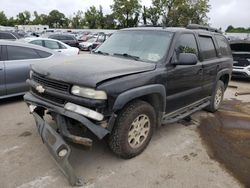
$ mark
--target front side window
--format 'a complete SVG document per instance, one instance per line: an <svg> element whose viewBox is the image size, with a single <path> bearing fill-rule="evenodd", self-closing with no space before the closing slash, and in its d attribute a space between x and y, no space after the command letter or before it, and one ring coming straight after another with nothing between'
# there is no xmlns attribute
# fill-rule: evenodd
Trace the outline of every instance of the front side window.
<svg viewBox="0 0 250 188"><path fill-rule="evenodd" d="M41 57L36 52L34 49L30 48L23 47L17 46L7 46L8 60L17 60L32 59L36 59Z"/></svg>
<svg viewBox="0 0 250 188"><path fill-rule="evenodd" d="M169 48L173 35L173 33L164 31L119 31L115 33L99 47L96 51L100 51L115 56L119 54L127 57L132 56L137 57L137 59L142 61L155 63L161 60L168 52Z"/></svg>
<svg viewBox="0 0 250 188"><path fill-rule="evenodd" d="M197 44L195 38L196 37L192 34L182 34L179 38L176 44L176 48L175 48L177 55L181 53L192 53L197 55L198 57L198 49Z"/></svg>
<svg viewBox="0 0 250 188"><path fill-rule="evenodd" d="M217 57L217 55L214 43L212 37L205 36L201 36L199 37L201 52L204 60L212 59L216 57Z"/></svg>

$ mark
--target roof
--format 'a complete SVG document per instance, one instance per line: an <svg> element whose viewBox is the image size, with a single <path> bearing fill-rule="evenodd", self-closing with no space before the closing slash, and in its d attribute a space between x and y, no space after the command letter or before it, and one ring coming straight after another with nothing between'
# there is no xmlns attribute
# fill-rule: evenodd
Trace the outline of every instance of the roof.
<svg viewBox="0 0 250 188"><path fill-rule="evenodd" d="M213 32L201 29L189 29L182 27L136 27L132 28L120 29L123 31L140 31L144 30L153 31L159 31L174 32L174 33L177 32L183 32L187 31L195 33L199 33L208 34L214 33L219 34L221 33Z"/></svg>

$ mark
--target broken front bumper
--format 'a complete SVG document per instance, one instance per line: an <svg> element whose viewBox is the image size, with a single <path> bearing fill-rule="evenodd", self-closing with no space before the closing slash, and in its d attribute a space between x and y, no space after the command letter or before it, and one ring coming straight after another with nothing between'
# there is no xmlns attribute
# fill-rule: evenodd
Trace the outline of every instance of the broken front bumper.
<svg viewBox="0 0 250 188"><path fill-rule="evenodd" d="M32 105L36 108L31 108L31 112L35 119L39 134L41 135L43 142L48 148L53 157L56 161L60 168L60 169L68 179L69 183L74 186L79 186L83 184L83 180L81 178L77 177L72 167L69 162L69 158L71 151L70 146L64 140L68 140L75 143L80 144L87 146L92 146L92 140L85 138L73 135L68 131L67 126L67 122L66 117L76 120L81 123L97 136L100 140L110 132L102 127L93 123L89 120L83 116L67 110L63 108L44 101L36 97L30 93L27 93L24 97L24 99L29 106ZM45 109L47 110L52 114L56 121L60 134L48 124L47 124L43 118Z"/></svg>
<svg viewBox="0 0 250 188"><path fill-rule="evenodd" d="M41 137L44 144L45 144L52 155L54 159L55 159L61 170L68 179L69 183L73 186L79 186L83 185L83 181L81 178L77 177L72 167L69 162L69 158L71 151L70 147L69 146L57 132L40 117L37 113L33 112L33 115L35 119L38 131Z"/></svg>

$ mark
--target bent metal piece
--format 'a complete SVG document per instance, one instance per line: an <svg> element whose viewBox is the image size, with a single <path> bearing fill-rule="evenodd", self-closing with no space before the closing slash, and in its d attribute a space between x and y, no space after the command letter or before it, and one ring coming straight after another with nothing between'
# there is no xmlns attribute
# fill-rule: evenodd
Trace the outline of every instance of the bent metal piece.
<svg viewBox="0 0 250 188"><path fill-rule="evenodd" d="M236 91L235 96L244 95L250 95L250 92L237 92Z"/></svg>
<svg viewBox="0 0 250 188"><path fill-rule="evenodd" d="M40 134L44 144L45 144L52 155L53 157L56 161L60 169L63 173L68 179L69 183L73 186L81 186L83 185L83 181L81 178L77 177L70 163L69 162L69 158L71 151L70 147L69 146L55 130L51 127L35 112L33 112L33 115L35 119L39 134Z"/></svg>

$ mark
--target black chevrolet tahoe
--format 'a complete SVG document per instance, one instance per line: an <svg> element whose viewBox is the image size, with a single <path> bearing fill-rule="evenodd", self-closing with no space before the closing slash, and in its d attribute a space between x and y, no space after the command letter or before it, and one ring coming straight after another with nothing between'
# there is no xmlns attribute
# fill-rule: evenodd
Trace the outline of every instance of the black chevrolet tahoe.
<svg viewBox="0 0 250 188"><path fill-rule="evenodd" d="M230 48L227 40L217 29L195 25L190 25L186 28L173 28L141 27L124 29L116 32L91 54L84 54L80 56L54 60L48 62L37 64L31 67L30 78L27 82L30 86L30 91L24 97L35 119L37 127L43 141L72 185L81 185L82 181L75 174L68 160L71 151L67 141L91 147L92 142L87 133L91 132L100 139L104 138L108 141L110 149L121 158L132 158L141 153L148 145L156 127L164 124L176 122L203 108L213 113L219 108L231 77L233 61ZM52 128L44 118L48 113L58 126Z"/></svg>

